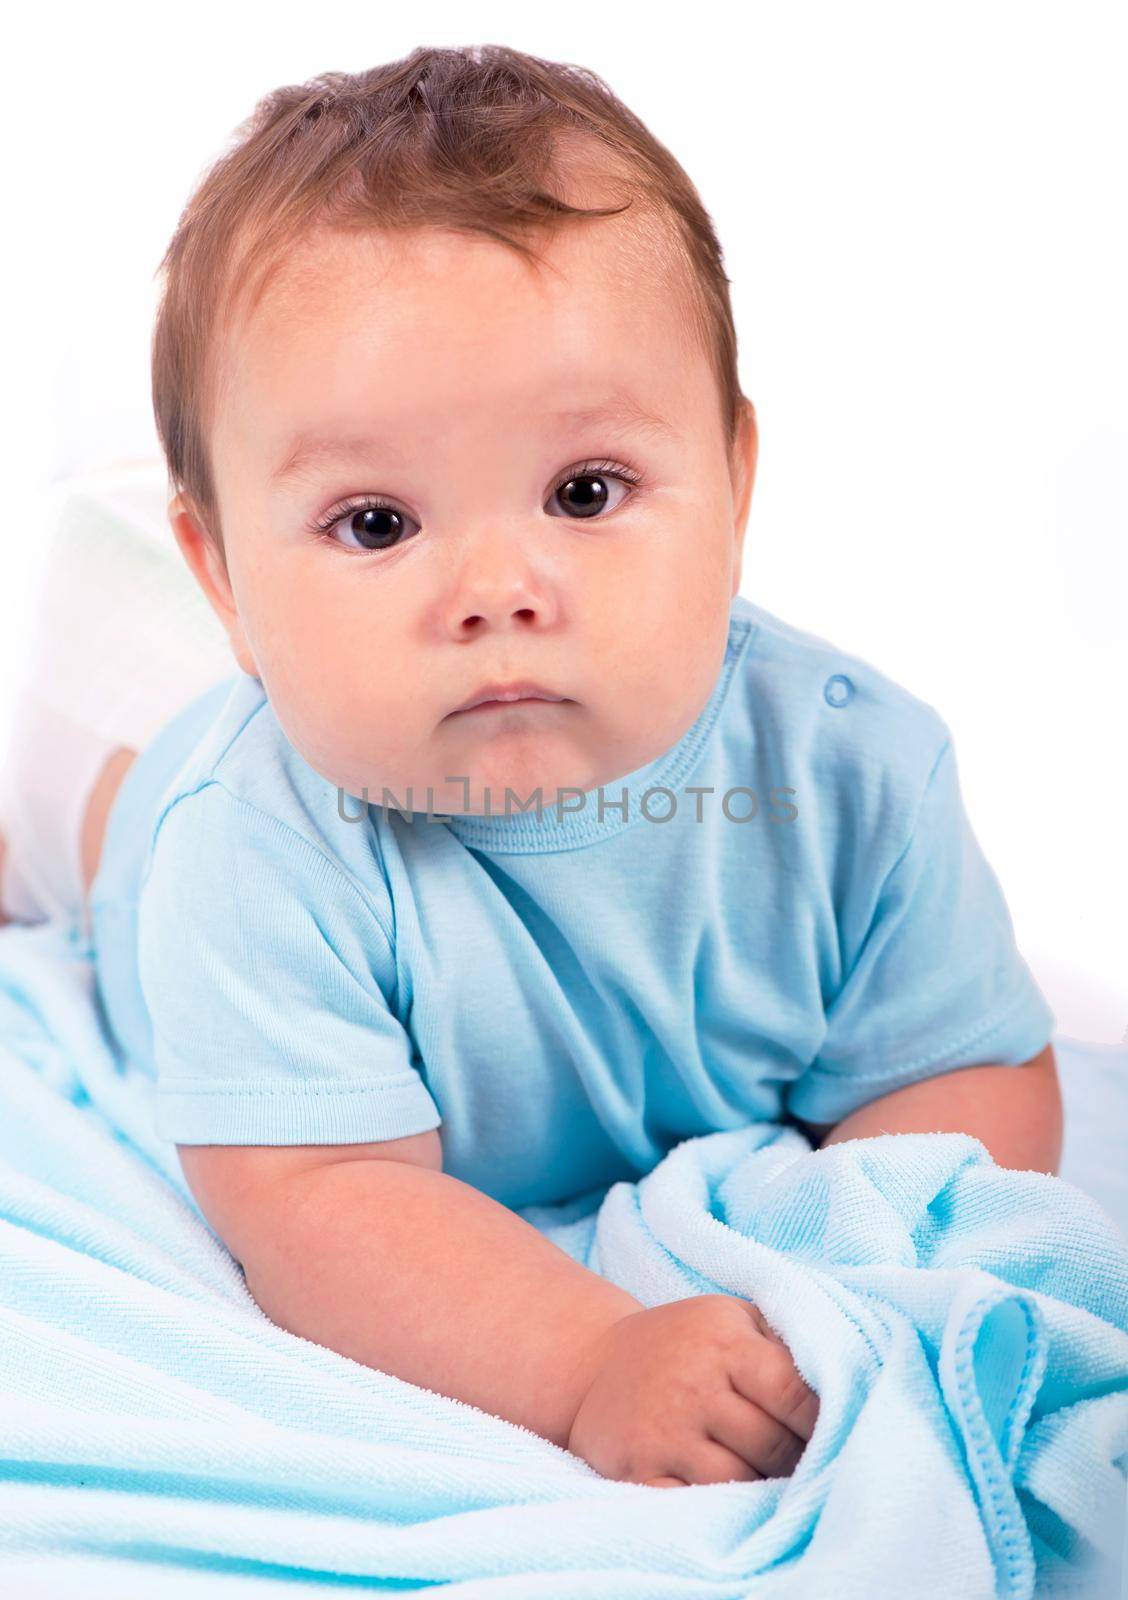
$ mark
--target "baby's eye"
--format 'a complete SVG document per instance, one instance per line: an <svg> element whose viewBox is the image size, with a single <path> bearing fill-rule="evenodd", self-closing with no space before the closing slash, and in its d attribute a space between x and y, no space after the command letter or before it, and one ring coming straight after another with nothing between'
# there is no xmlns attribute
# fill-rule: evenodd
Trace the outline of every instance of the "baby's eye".
<svg viewBox="0 0 1128 1600"><path fill-rule="evenodd" d="M578 520L596 518L610 503L613 509L628 498L640 477L629 468L614 468L601 464L589 464L571 470L554 486L549 504L558 498L566 508L568 516ZM618 484L624 492L618 500L608 495L610 484Z"/></svg>
<svg viewBox="0 0 1128 1600"><path fill-rule="evenodd" d="M408 536L404 531L408 525L419 526L413 520L393 506L377 500L366 501L334 511L318 525L318 531L324 537L349 549L371 551L394 548ZM342 538L334 537L338 529L342 530Z"/></svg>
<svg viewBox="0 0 1128 1600"><path fill-rule="evenodd" d="M360 551L375 551L395 548L412 536L408 529L419 531L419 525L397 507L378 498L367 497L350 505L335 508L314 527L318 536L349 549ZM626 466L589 462L571 469L558 480L551 493L546 509L558 500L568 517L578 520L596 518L609 506L614 510L627 499L641 480L640 474ZM611 489L616 484L622 492L617 499Z"/></svg>

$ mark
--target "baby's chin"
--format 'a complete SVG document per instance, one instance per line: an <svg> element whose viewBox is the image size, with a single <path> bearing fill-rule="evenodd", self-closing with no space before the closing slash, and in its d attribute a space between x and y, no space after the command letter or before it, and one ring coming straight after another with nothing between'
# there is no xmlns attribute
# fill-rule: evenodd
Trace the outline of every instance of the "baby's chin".
<svg viewBox="0 0 1128 1600"><path fill-rule="evenodd" d="M345 749L323 740L316 750L298 747L305 760L332 785L358 803L433 815L498 816L573 805L576 797L620 780L662 753L656 748L640 748L637 727L628 735L597 728L593 720L562 715L580 709L570 704L550 707L551 714L540 717L526 714L516 707L466 713L444 728L447 737L421 741L418 747L381 748L378 739L367 749Z"/></svg>
<svg viewBox="0 0 1128 1600"><path fill-rule="evenodd" d="M539 792L544 809L562 805L566 811L575 797L622 780L660 755L667 745L640 744L637 728L619 735L590 721L566 723L550 728L545 721L535 728L519 730L514 726L507 735L495 731L490 738L464 744L435 775L436 791L445 776L457 781L443 785L445 809L469 815L504 815L507 790L512 792L509 808L516 811L524 800L532 810Z"/></svg>
<svg viewBox="0 0 1128 1600"><path fill-rule="evenodd" d="M444 772L435 774L430 782L386 787L398 796L412 790L412 808L439 815L496 816L550 810L559 805L567 806L570 797L595 785L576 779L576 774L583 778L583 770L573 765L559 766L542 760L533 766L528 763L492 763L486 772L472 763L448 764ZM369 800L383 805L382 794L370 789Z"/></svg>
<svg viewBox="0 0 1128 1600"><path fill-rule="evenodd" d="M496 816L536 810L567 806L571 797L599 786L600 777L590 758L577 750L546 751L543 737L526 748L501 750L495 741L488 751L454 753L437 764L430 761L404 766L376 762L373 767L359 768L335 779L335 786L362 803L437 815Z"/></svg>

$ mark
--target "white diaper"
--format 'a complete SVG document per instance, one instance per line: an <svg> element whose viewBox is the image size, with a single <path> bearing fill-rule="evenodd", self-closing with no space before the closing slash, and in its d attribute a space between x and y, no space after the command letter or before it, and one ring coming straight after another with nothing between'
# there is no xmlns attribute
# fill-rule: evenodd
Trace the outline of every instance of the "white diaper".
<svg viewBox="0 0 1128 1600"><path fill-rule="evenodd" d="M83 923L84 897L81 870L81 830L89 795L115 743L61 713L27 689L18 703L16 720L0 771L0 830L6 845L0 876L0 910L11 920L22 922L63 919Z"/></svg>
<svg viewBox="0 0 1128 1600"><path fill-rule="evenodd" d="M0 869L0 910L16 922L64 919L86 927L80 832L91 790L110 752L121 746L142 750L185 704L238 669L224 633L176 545L166 518L167 482L159 466L144 466L85 479L62 499L37 601L38 614L6 748L0 758L0 832L7 845Z"/></svg>

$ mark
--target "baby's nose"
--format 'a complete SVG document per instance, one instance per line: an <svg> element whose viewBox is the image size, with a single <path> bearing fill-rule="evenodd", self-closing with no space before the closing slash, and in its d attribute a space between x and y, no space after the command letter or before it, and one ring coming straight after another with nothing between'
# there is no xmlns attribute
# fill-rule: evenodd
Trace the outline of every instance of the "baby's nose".
<svg viewBox="0 0 1128 1600"><path fill-rule="evenodd" d="M449 614L457 632L481 632L488 628L507 630L528 629L546 625L555 619L558 609L550 583L531 564L527 554L516 547L513 541L499 541L487 551L477 551L469 557L452 588Z"/></svg>

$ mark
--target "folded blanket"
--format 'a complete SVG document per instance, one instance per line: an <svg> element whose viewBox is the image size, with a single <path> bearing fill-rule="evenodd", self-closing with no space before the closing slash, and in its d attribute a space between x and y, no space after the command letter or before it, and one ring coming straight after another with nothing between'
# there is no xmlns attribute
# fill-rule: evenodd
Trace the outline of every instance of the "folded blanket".
<svg viewBox="0 0 1128 1600"><path fill-rule="evenodd" d="M193 1204L173 1150L150 1133L151 1082L115 1053L100 1012L86 951L61 927L0 929L0 1589L21 1596L277 1596L356 1589L416 1593L441 1583L460 1597L716 1598L1115 1595L1128 1449L1128 1244L1098 1203L1062 1179L998 1169L977 1140L960 1135L885 1136L814 1151L796 1131L763 1124L682 1142L645 1179L521 1214L576 1258L652 1305L699 1293L728 1292L757 1302L820 1397L820 1420L791 1478L661 1489L612 1481L529 1430L362 1365L276 1327L249 1297L241 1272Z"/></svg>

